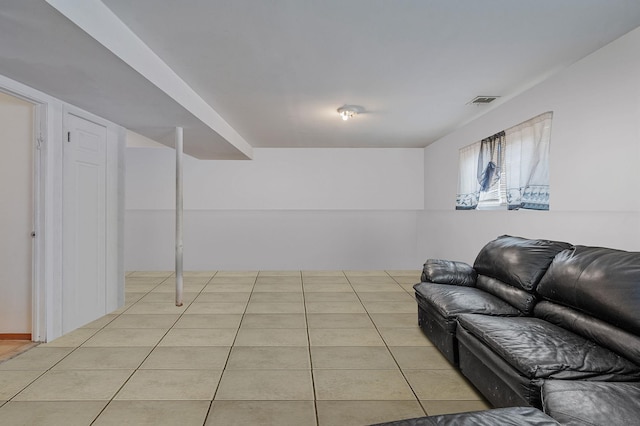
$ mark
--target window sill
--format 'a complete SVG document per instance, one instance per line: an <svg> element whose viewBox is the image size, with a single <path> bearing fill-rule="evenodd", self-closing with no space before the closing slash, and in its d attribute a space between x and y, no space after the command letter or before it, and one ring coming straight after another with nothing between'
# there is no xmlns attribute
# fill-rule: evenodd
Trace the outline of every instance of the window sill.
<svg viewBox="0 0 640 426"><path fill-rule="evenodd" d="M487 204L483 205L478 205L475 210L490 211L498 210L502 210L506 211L507 209L507 205L505 204Z"/></svg>

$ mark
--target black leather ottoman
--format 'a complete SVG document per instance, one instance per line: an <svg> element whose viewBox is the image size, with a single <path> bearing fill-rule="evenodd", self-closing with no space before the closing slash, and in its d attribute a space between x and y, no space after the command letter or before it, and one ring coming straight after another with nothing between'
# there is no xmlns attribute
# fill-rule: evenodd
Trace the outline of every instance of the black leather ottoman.
<svg viewBox="0 0 640 426"><path fill-rule="evenodd" d="M541 411L531 407L511 407L481 411L433 416L382 423L374 426L503 426L524 426L528 425L535 426L557 426L561 424L556 421Z"/></svg>

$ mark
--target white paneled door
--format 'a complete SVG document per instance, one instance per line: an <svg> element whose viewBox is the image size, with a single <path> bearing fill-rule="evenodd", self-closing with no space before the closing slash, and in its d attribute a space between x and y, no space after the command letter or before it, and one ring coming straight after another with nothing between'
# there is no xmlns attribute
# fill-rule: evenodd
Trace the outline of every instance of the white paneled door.
<svg viewBox="0 0 640 426"><path fill-rule="evenodd" d="M105 127L68 113L66 123L66 136L64 142L63 213L63 271L62 304L63 309L62 328L63 334L71 331L97 318L106 314L106 153L107 131Z"/></svg>

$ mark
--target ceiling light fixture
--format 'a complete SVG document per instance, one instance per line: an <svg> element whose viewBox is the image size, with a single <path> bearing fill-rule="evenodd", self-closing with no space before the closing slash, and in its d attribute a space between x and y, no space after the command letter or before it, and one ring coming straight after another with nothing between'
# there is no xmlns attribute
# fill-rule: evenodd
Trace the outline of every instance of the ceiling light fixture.
<svg viewBox="0 0 640 426"><path fill-rule="evenodd" d="M364 109L361 107L353 105L345 105L337 109L337 111L342 119L342 120L346 121L351 118L360 113L363 112Z"/></svg>

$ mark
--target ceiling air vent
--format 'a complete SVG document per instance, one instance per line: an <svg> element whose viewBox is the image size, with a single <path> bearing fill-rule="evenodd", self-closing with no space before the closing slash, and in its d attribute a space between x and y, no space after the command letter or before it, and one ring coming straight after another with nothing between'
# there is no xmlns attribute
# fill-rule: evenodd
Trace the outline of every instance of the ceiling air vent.
<svg viewBox="0 0 640 426"><path fill-rule="evenodd" d="M500 96L477 96L469 102L467 103L470 105L483 105L488 104L492 102L498 98Z"/></svg>

